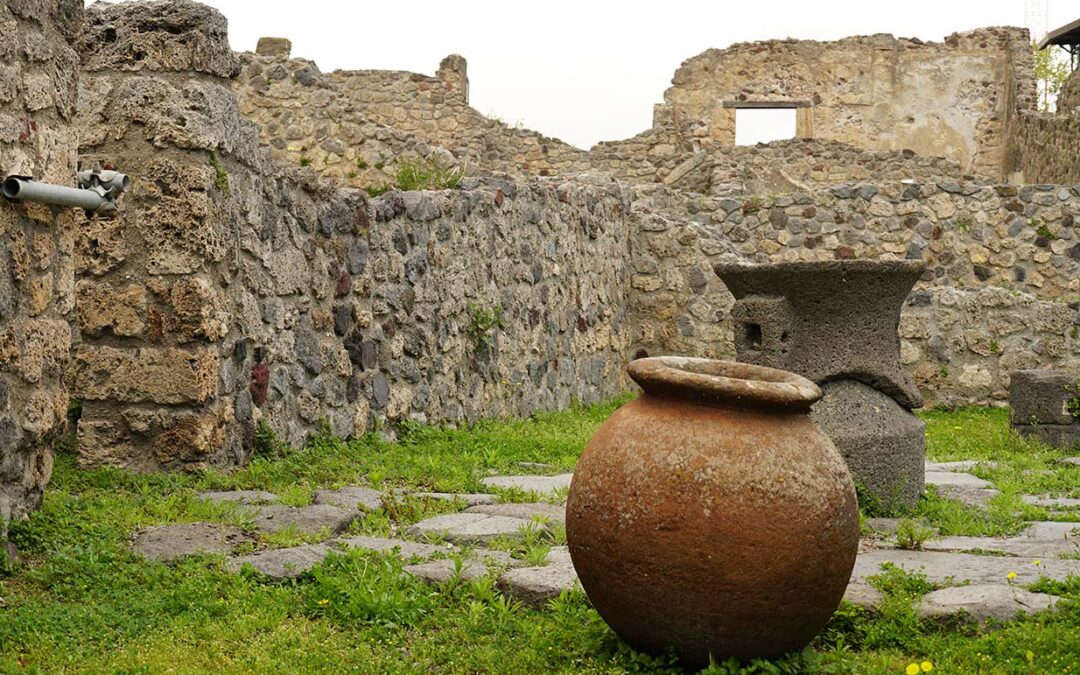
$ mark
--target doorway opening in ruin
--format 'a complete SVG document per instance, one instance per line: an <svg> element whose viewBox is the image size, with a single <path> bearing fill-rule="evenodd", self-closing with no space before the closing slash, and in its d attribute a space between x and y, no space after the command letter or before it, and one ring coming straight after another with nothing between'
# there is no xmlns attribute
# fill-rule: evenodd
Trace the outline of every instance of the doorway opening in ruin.
<svg viewBox="0 0 1080 675"><path fill-rule="evenodd" d="M796 136L797 120L797 109L793 107L773 108L736 108L735 123L735 145L750 145L792 138Z"/></svg>

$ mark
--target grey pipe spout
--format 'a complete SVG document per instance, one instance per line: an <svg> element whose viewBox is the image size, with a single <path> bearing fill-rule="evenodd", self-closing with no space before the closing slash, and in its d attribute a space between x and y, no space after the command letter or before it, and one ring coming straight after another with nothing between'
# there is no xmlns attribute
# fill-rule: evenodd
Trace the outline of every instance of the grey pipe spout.
<svg viewBox="0 0 1080 675"><path fill-rule="evenodd" d="M3 181L2 190L5 198L16 201L31 201L60 206L78 207L88 211L96 212L108 203L114 210L116 206L94 191L55 185L31 180L15 176L9 176Z"/></svg>
<svg viewBox="0 0 1080 675"><path fill-rule="evenodd" d="M16 201L30 201L53 205L82 208L87 211L103 214L117 211L116 199L130 186L131 180L127 175L114 171L97 169L93 171L82 171L78 173L80 188L76 188L35 181L28 177L11 175L4 179L1 192L6 199Z"/></svg>

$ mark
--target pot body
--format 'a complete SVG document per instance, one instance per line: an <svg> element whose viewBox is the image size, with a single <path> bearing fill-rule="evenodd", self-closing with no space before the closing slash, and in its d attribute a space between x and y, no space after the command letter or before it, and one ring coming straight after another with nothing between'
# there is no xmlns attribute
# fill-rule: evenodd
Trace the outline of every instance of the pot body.
<svg viewBox="0 0 1080 675"><path fill-rule="evenodd" d="M577 466L567 502L567 537L572 559L586 593L602 617L628 644L653 653L673 645L686 667L704 667L710 659L772 657L803 647L821 630L839 604L850 577L858 547L859 521L853 481L832 443L805 414L706 403L673 396L644 393L614 413L593 436Z"/></svg>

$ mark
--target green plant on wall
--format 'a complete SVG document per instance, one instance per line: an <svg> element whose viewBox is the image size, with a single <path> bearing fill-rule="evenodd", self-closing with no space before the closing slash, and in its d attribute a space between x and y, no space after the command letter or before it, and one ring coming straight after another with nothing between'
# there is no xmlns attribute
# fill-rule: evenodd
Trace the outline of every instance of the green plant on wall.
<svg viewBox="0 0 1080 675"><path fill-rule="evenodd" d="M406 159L399 162L396 177L396 187L404 191L417 190L440 190L457 188L461 181L465 176L465 168L450 166L434 159Z"/></svg>
<svg viewBox="0 0 1080 675"><path fill-rule="evenodd" d="M1040 112L1052 112L1056 110L1056 99L1065 81L1069 76L1071 71L1068 58L1062 49L1055 47L1049 47L1040 51L1033 43L1034 57L1034 72L1037 80L1038 96L1038 105Z"/></svg>
<svg viewBox="0 0 1080 675"><path fill-rule="evenodd" d="M1073 394L1066 402L1065 408L1066 412L1074 418L1080 419L1080 380L1076 384L1071 387L1066 386L1065 388L1067 393Z"/></svg>
<svg viewBox="0 0 1080 675"><path fill-rule="evenodd" d="M230 193L229 177L228 174L216 153L212 151L210 154L209 164L215 170L215 180L214 184L217 189L222 191L227 197Z"/></svg>
<svg viewBox="0 0 1080 675"><path fill-rule="evenodd" d="M502 308L498 306L489 306L475 305L470 303L467 308L469 320L465 328L466 335L475 349L479 350L490 345L492 336L491 330L503 327L502 316Z"/></svg>

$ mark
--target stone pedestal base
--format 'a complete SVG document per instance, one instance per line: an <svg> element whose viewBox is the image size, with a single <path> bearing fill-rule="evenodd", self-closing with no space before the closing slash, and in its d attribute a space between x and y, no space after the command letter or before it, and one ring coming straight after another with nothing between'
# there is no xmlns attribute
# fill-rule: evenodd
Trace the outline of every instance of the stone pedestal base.
<svg viewBox="0 0 1080 675"><path fill-rule="evenodd" d="M811 417L831 439L847 463L857 486L884 506L913 505L923 490L925 441L923 422L888 396L855 380L839 380L821 385L824 396L812 409Z"/></svg>

